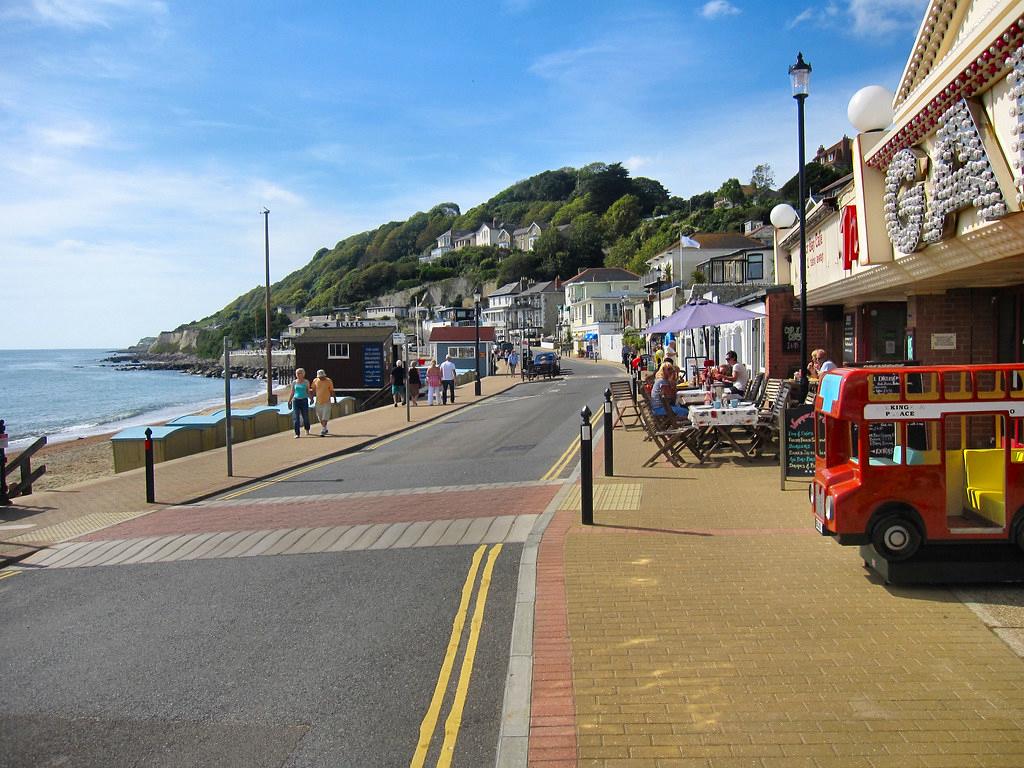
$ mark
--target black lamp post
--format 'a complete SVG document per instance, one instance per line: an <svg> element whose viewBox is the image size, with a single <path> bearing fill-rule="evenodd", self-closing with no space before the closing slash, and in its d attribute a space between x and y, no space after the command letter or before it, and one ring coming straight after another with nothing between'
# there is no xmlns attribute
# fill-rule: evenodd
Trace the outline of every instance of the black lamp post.
<svg viewBox="0 0 1024 768"><path fill-rule="evenodd" d="M655 318L655 323L661 319L661 287L664 275L661 267L657 268L656 275L657 310Z"/></svg>
<svg viewBox="0 0 1024 768"><path fill-rule="evenodd" d="M793 96L797 101L798 109L798 154L799 164L798 177L800 245L799 264L801 297L800 306L800 324L801 328L800 347L800 400L805 399L809 384L805 369L808 359L807 347L808 341L806 265L806 193L804 117L804 103L809 93L811 66L803 60L802 51L798 56L796 63L790 66L788 70L792 82Z"/></svg>
<svg viewBox="0 0 1024 768"><path fill-rule="evenodd" d="M480 307L481 293L478 291L474 293L474 298L475 340L475 349L474 354L476 375L474 388L476 396L481 396L480 365L480 357L479 353L480 341Z"/></svg>

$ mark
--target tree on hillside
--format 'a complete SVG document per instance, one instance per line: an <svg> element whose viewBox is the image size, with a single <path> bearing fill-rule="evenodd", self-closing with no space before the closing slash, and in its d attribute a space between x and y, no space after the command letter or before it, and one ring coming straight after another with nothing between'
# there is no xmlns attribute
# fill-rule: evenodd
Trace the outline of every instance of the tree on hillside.
<svg viewBox="0 0 1024 768"><path fill-rule="evenodd" d="M633 187L628 171L619 163L608 165L601 163L594 163L579 169L580 179L576 192L576 196L588 196L588 210L602 215L612 203L624 195L633 192Z"/></svg>
<svg viewBox="0 0 1024 768"><path fill-rule="evenodd" d="M562 272L562 265L567 264L569 257L567 240L557 228L553 226L544 230L535 242L533 252L538 261L538 268L540 275L545 279L550 279L558 275L564 277L569 273Z"/></svg>
<svg viewBox="0 0 1024 768"><path fill-rule="evenodd" d="M499 286L513 282L525 277L535 277L542 261L536 253L530 253L516 252L505 258L498 267L497 276L497 282Z"/></svg>
<svg viewBox="0 0 1024 768"><path fill-rule="evenodd" d="M585 195L573 199L569 202L561 206L551 219L552 225L559 225L569 223L579 216L591 209L589 195Z"/></svg>
<svg viewBox="0 0 1024 768"><path fill-rule="evenodd" d="M559 274L574 274L588 267L601 266L604 261L602 228L600 218L595 213L586 213L574 219L569 232L569 262L559 270Z"/></svg>
<svg viewBox="0 0 1024 768"><path fill-rule="evenodd" d="M670 199L667 190L660 182L646 177L637 177L632 180L632 193L638 198L641 216L648 216L659 213L667 212L667 207Z"/></svg>
<svg viewBox="0 0 1024 768"><path fill-rule="evenodd" d="M742 205L745 201L745 196L740 183L737 178L730 178L723 183L716 196L719 199L725 199L736 205Z"/></svg>
<svg viewBox="0 0 1024 768"><path fill-rule="evenodd" d="M805 167L805 174L808 194L814 194L830 184L848 174L849 171L834 168L814 162L808 162ZM799 196L798 187L798 175L794 175L780 190L780 196L786 201L796 204Z"/></svg>
<svg viewBox="0 0 1024 768"><path fill-rule="evenodd" d="M641 207L639 199L635 195L629 194L620 198L612 204L601 218L601 223L607 241L615 241L633 231L641 221Z"/></svg>
<svg viewBox="0 0 1024 768"><path fill-rule="evenodd" d="M775 183L774 172L769 164L758 164L753 170L750 183L754 190L754 195L756 199L761 199L766 193L771 191Z"/></svg>

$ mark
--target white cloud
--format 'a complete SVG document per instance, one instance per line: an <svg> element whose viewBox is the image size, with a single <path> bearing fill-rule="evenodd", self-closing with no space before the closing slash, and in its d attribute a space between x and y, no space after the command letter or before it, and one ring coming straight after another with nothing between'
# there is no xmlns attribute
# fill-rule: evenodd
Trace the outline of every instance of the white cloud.
<svg viewBox="0 0 1024 768"><path fill-rule="evenodd" d="M861 37L885 35L909 29L916 29L928 0L850 0L848 12L852 18L854 34Z"/></svg>
<svg viewBox="0 0 1024 768"><path fill-rule="evenodd" d="M30 131L41 142L47 145L60 148L85 148L98 146L101 142L101 132L93 125L86 122L79 122L75 124L69 124L51 127L38 127Z"/></svg>
<svg viewBox="0 0 1024 768"><path fill-rule="evenodd" d="M708 0L702 7L700 12L703 17L707 19L714 19L725 16L741 14L741 10L727 0Z"/></svg>
<svg viewBox="0 0 1024 768"><path fill-rule="evenodd" d="M627 158L623 163L623 164L634 176L645 167L650 165L652 161L651 156L640 156L634 155Z"/></svg>
<svg viewBox="0 0 1024 768"><path fill-rule="evenodd" d="M11 12L23 18L32 18L42 23L75 29L98 26L103 27L110 27L117 17L140 15L145 15L161 17L167 15L167 5L159 0L33 0L29 8L15 9Z"/></svg>

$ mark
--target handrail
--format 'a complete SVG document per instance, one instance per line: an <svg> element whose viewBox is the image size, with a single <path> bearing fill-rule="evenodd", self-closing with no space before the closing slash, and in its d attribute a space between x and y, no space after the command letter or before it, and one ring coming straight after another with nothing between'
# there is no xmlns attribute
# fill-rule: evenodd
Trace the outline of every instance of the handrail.
<svg viewBox="0 0 1024 768"><path fill-rule="evenodd" d="M7 498L12 499L18 496L26 496L32 494L32 484L40 478L46 471L45 465L38 466L34 471L31 466L31 457L43 446L48 442L46 436L41 436L19 454L17 458L10 462L4 462L3 474L7 489ZM20 469L20 481L13 483L7 481L8 476L12 475L16 469Z"/></svg>
<svg viewBox="0 0 1024 768"><path fill-rule="evenodd" d="M391 389L391 385L389 384L384 386L360 404L361 410L365 411L378 399L383 399L384 395L386 394L390 395Z"/></svg>

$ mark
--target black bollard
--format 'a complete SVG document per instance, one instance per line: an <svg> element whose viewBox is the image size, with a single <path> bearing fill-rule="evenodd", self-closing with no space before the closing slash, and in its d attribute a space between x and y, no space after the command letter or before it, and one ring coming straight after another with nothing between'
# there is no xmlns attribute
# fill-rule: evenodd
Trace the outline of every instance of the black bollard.
<svg viewBox="0 0 1024 768"><path fill-rule="evenodd" d="M631 379L632 398L635 404L637 402L638 394L639 373L639 369L635 370Z"/></svg>
<svg viewBox="0 0 1024 768"><path fill-rule="evenodd" d="M5 421L0 419L0 505L6 506L11 504L8 487L6 479L6 467L7 463L6 456L6 451L8 443L8 437L6 433Z"/></svg>
<svg viewBox="0 0 1024 768"><path fill-rule="evenodd" d="M580 440L581 480L581 502L582 524L587 525L593 525L593 478L592 455L592 427L590 422L591 414L590 408L585 405L581 412Z"/></svg>
<svg viewBox="0 0 1024 768"><path fill-rule="evenodd" d="M147 427L145 431L145 458L146 480L146 499L147 503L155 503L154 475L154 465L152 435L152 429Z"/></svg>
<svg viewBox="0 0 1024 768"><path fill-rule="evenodd" d="M610 386L604 392L605 397L604 408L604 436L605 468L604 472L606 477L610 477L614 476L613 463L613 450L612 403Z"/></svg>

